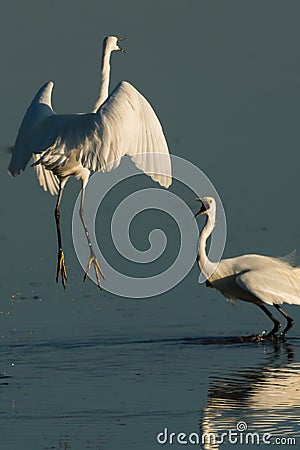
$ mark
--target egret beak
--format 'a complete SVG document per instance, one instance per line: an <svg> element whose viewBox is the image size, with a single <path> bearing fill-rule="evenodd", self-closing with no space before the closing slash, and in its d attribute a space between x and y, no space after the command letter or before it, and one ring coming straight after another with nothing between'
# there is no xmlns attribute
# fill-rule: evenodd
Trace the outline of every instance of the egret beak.
<svg viewBox="0 0 300 450"><path fill-rule="evenodd" d="M195 219L197 216L202 214L206 212L207 210L204 203L203 202L200 198L195 198L196 201L200 201L202 204L200 208L194 216Z"/></svg>
<svg viewBox="0 0 300 450"><path fill-rule="evenodd" d="M127 39L124 37L119 38L117 39L117 43L119 44L120 41L123 41ZM125 53L127 52L118 45L119 48L120 51L124 53Z"/></svg>

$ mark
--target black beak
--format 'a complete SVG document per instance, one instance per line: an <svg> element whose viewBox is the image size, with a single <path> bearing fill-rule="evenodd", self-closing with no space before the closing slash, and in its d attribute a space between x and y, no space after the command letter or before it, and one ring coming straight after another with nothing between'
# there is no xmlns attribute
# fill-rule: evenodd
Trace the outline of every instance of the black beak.
<svg viewBox="0 0 300 450"><path fill-rule="evenodd" d="M194 200L199 201L202 203L202 204L200 208L196 214L194 216L195 218L199 215L204 213L206 210L206 208L203 202L200 198L197 198Z"/></svg>
<svg viewBox="0 0 300 450"><path fill-rule="evenodd" d="M121 37L117 39L117 41L118 45L120 41L123 41L127 39L125 37ZM126 53L126 51L120 47L119 46L120 51L124 53Z"/></svg>

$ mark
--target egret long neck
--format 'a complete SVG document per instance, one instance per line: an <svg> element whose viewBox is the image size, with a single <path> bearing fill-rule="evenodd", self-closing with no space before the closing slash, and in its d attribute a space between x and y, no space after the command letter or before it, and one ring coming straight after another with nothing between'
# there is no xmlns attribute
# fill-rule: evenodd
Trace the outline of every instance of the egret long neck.
<svg viewBox="0 0 300 450"><path fill-rule="evenodd" d="M98 110L108 97L109 93L110 70L110 62L111 50L105 45L103 48L102 60L101 69L101 81L99 97L94 107L93 111L94 113Z"/></svg>
<svg viewBox="0 0 300 450"><path fill-rule="evenodd" d="M199 239L198 257L197 259L199 267L204 276L208 279L211 273L214 267L215 269L216 263L210 261L207 255L206 250L206 246L207 240L211 234L215 226L215 218L208 215L206 224L201 233Z"/></svg>

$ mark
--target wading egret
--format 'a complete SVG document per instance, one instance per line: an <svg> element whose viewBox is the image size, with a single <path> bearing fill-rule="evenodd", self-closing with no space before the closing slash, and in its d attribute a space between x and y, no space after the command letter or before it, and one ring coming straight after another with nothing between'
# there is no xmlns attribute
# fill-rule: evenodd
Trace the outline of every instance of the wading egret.
<svg viewBox="0 0 300 450"><path fill-rule="evenodd" d="M206 253L206 243L214 228L216 223L216 203L214 198L210 197L205 197L198 199L202 204L195 217L203 214L207 216L207 221L200 235L197 261L200 269L206 279L206 286L219 290L228 300L234 300L238 299L253 303L258 306L273 322L274 326L267 336L272 338L282 325L264 305L272 305L287 319L287 324L281 334L282 337L292 328L294 321L281 307L282 303L295 304L300 304L300 268L292 266L288 261L283 258L276 258L255 254L250 254L228 259L224 259L217 263L210 261Z"/></svg>
<svg viewBox="0 0 300 450"><path fill-rule="evenodd" d="M99 288L101 288L100 277L105 278L93 250L84 216L84 200L85 190L91 171L110 171L118 167L123 156L129 155L136 166L165 188L171 184L171 166L168 148L160 123L154 111L148 102L129 82L121 81L109 96L110 64L110 56L113 51L125 51L118 46L121 39L110 35L104 39L101 69L101 86L99 95L92 112L81 114L56 114L51 107L51 95L54 84L50 81L41 87L32 101L23 119L16 141L8 170L11 175L16 176L24 170L31 156L40 185L52 194L58 194L55 212L58 246L58 257L56 281L60 278L65 288L67 277L60 227L60 204L64 187L70 176L74 176L82 182L80 216L90 251L90 256L84 277L84 281L93 264Z"/></svg>

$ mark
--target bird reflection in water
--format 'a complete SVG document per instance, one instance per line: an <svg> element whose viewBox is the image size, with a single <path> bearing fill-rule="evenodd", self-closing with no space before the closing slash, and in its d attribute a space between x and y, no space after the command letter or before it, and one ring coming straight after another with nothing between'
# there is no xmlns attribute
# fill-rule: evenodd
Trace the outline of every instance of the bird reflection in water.
<svg viewBox="0 0 300 450"><path fill-rule="evenodd" d="M207 450L219 448L222 435L230 430L237 430L237 424L241 421L246 424L247 432L258 433L261 437L265 432L274 437L287 437L300 438L300 363L294 361L294 353L293 346L288 342L277 343L271 344L272 352L264 363L251 368L234 370L224 375L211 375L207 404L203 410L200 426L200 431L203 441L203 448ZM212 432L215 437L215 442L203 438Z"/></svg>

